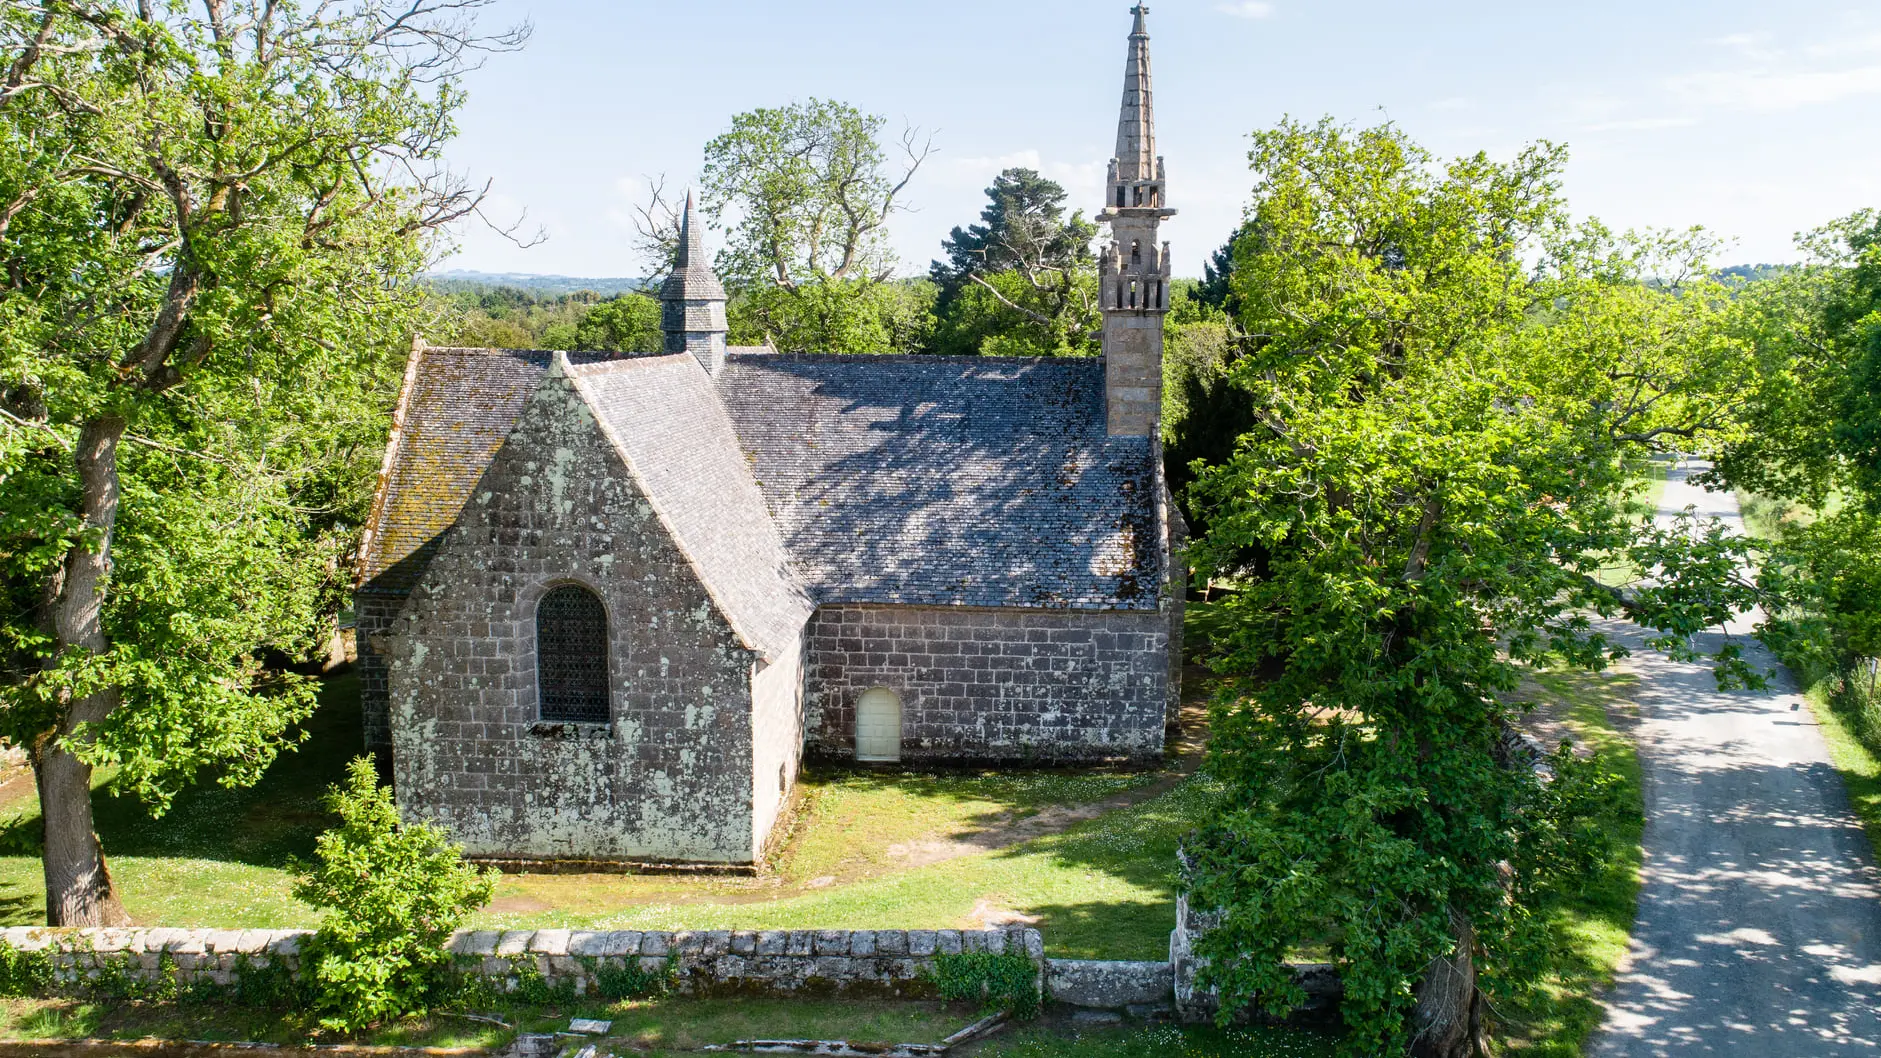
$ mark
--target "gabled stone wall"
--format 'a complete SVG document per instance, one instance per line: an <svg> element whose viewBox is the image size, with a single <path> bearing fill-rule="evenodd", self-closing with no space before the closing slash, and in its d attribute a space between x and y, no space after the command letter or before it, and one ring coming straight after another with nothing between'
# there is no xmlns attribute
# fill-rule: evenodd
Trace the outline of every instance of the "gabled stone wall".
<svg viewBox="0 0 1881 1058"><path fill-rule="evenodd" d="M1158 611L1007 610L849 605L819 608L807 630L809 658L806 676L806 751L836 760L854 757L855 703L869 688L887 687L902 700L904 760L1049 762L1106 759L1149 760L1161 755L1170 688L1169 617Z"/></svg>
<svg viewBox="0 0 1881 1058"><path fill-rule="evenodd" d="M392 628L384 633L397 799L406 817L439 821L474 856L520 859L566 858L740 864L755 859L751 687L754 653L741 644L570 381L551 370L437 550ZM611 724L540 723L536 687L535 605L547 590L571 582L597 592L608 610Z"/></svg>

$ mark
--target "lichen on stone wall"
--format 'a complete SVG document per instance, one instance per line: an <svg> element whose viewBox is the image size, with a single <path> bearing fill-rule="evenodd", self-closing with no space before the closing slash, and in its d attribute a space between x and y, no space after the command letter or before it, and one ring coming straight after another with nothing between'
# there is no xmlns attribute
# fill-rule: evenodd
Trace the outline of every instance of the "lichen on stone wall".
<svg viewBox="0 0 1881 1058"><path fill-rule="evenodd" d="M738 864L753 861L751 716L725 704L749 701L752 656L713 602L571 382L551 371L475 490L482 502L468 506L444 537L389 637L387 677L399 802L404 812L443 823L472 855L526 859L563 857ZM599 594L608 612L612 722L570 737L537 724L533 604L549 587L576 582Z"/></svg>

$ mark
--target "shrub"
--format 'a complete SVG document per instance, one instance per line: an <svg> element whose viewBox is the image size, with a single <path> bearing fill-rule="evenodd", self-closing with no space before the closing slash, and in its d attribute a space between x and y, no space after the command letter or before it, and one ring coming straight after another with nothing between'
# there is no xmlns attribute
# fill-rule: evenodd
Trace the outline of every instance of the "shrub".
<svg viewBox="0 0 1881 1058"><path fill-rule="evenodd" d="M48 950L25 951L0 941L0 996L21 997L42 994L52 985L54 972L52 958Z"/></svg>
<svg viewBox="0 0 1881 1058"><path fill-rule="evenodd" d="M665 993L670 988L676 973L678 955L669 955L663 967L657 971L646 971L636 959L628 958L618 965L592 960L583 960L589 967L595 990L601 998L611 1001L647 998Z"/></svg>
<svg viewBox="0 0 1881 1058"><path fill-rule="evenodd" d="M1840 666L1826 683L1830 705L1847 719L1858 740L1872 753L1881 757L1881 679L1873 659L1862 658Z"/></svg>
<svg viewBox="0 0 1881 1058"><path fill-rule="evenodd" d="M929 971L944 999L959 1001L978 1001L984 1013L1004 1011L1016 1018L1030 1019L1038 1015L1040 1004L1038 968L1029 957L1018 953L995 954L983 951L938 955Z"/></svg>
<svg viewBox="0 0 1881 1058"><path fill-rule="evenodd" d="M326 801L341 823L318 838L313 864L295 863L296 897L326 911L304 957L313 1003L325 1028L348 1031L425 1010L447 978L451 960L443 945L465 916L490 900L496 874L471 867L441 829L424 822L401 824L389 789L379 786L371 756L353 760L345 785L331 788Z"/></svg>

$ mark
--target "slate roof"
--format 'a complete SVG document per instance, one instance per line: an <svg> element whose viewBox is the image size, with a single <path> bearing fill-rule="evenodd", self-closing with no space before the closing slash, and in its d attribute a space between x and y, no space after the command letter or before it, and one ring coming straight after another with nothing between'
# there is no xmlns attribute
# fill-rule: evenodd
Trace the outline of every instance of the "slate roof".
<svg viewBox="0 0 1881 1058"><path fill-rule="evenodd" d="M761 644L811 602L1151 610L1157 608L1162 559L1150 439L1105 436L1103 361L1093 359L795 355L731 350L715 385L690 355L621 359L575 358L571 374L588 393L722 605ZM361 565L362 590L407 593L514 422L552 353L426 348L415 354ZM770 517L772 535L758 526L743 482L754 478ZM789 570L776 569L773 545L782 547Z"/></svg>
<svg viewBox="0 0 1881 1058"><path fill-rule="evenodd" d="M690 353L571 365L568 372L646 495L724 615L749 645L775 661L795 641L813 607L794 579L791 564L709 376Z"/></svg>
<svg viewBox="0 0 1881 1058"><path fill-rule="evenodd" d="M1161 565L1150 439L1105 436L1104 363L1098 359L804 355L729 355L717 383L802 580L819 601L988 606L1156 609Z"/></svg>
<svg viewBox="0 0 1881 1058"><path fill-rule="evenodd" d="M360 562L361 589L402 594L409 592L429 561L440 535L452 524L549 365L550 352L457 348L419 347L412 355Z"/></svg>

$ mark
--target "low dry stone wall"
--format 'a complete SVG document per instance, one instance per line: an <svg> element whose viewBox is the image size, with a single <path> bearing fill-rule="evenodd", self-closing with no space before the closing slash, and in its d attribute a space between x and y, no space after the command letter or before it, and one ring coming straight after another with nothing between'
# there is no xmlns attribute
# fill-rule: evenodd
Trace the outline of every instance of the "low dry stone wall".
<svg viewBox="0 0 1881 1058"><path fill-rule="evenodd" d="M647 973L672 973L675 990L686 993L926 995L933 987L926 972L938 955L980 951L1024 955L1044 970L1042 937L1036 929L1011 928L989 930L593 931L561 929L458 932L449 945L463 971L478 974L511 989L531 965L552 987L568 981L581 994L590 991L600 971L634 964ZM307 931L142 929L54 929L13 926L0 935L0 941L19 951L48 953L58 982L72 985L113 972L153 981L167 973L184 986L200 981L228 987L245 970L280 966L297 975Z"/></svg>
<svg viewBox="0 0 1881 1058"><path fill-rule="evenodd" d="M592 931L570 929L459 931L448 946L462 972L483 976L502 990L515 990L532 971L552 987L571 986L578 994L599 991L601 973L633 966L648 974L670 974L674 991L690 995L829 995L923 997L935 994L928 971L939 955L981 951L1024 955L1039 968L1046 998L1069 1006L1118 1012L1145 1019L1213 1020L1215 997L1195 985L1200 963L1190 951L1190 931L1180 928L1173 937L1171 962L1046 960L1039 930L1011 927L991 930ZM309 931L174 929L59 929L15 927L0 931L0 942L18 951L46 953L58 987L77 990L112 978L228 988L253 971L298 973ZM1305 965L1294 968L1308 1000L1288 1021L1307 1023L1335 1021L1341 992L1339 977L1331 966Z"/></svg>
<svg viewBox="0 0 1881 1058"><path fill-rule="evenodd" d="M12 926L0 933L0 942L20 952L48 952L56 982L72 985L116 971L151 982L168 973L182 986L202 981L228 987L243 970L280 966L298 974L300 950L309 933L303 931L103 928L99 929L58 929Z"/></svg>
<svg viewBox="0 0 1881 1058"><path fill-rule="evenodd" d="M1170 962L1152 962L1069 960L1048 960L1046 990L1052 1000L1071 1006L1119 1011L1145 1017L1166 1012L1172 1008L1174 996L1174 974Z"/></svg>

